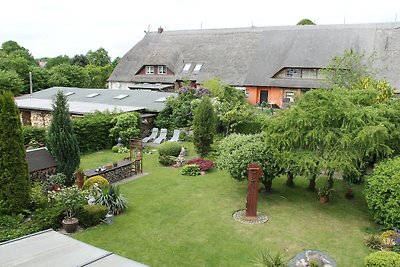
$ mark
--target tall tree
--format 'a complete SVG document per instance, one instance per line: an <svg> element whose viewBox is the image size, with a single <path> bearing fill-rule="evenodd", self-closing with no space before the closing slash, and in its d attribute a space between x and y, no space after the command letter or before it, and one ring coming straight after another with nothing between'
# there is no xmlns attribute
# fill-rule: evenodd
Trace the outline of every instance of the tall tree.
<svg viewBox="0 0 400 267"><path fill-rule="evenodd" d="M19 212L28 207L29 199L30 186L28 168L26 160L26 154L23 142L22 128L19 115L19 111L14 102L13 96L10 92L2 91L0 90L0 172L0 200L4 201L8 207L11 207L13 212Z"/></svg>
<svg viewBox="0 0 400 267"><path fill-rule="evenodd" d="M51 86L77 87L83 88L87 86L88 80L88 75L84 68L74 65L65 64L61 64L54 67L48 72L50 73L49 84Z"/></svg>
<svg viewBox="0 0 400 267"><path fill-rule="evenodd" d="M1 70L0 68L0 90L2 90L9 91L15 95L19 95L22 91L24 86L24 82L23 81L14 70Z"/></svg>
<svg viewBox="0 0 400 267"><path fill-rule="evenodd" d="M111 60L109 56L107 51L103 48L100 48L95 51L90 50L86 55L87 58L89 62L89 64L97 66L104 66L109 65L111 64Z"/></svg>
<svg viewBox="0 0 400 267"><path fill-rule="evenodd" d="M72 58L70 60L70 64L72 65L76 65L82 67L84 67L89 64L89 61L85 55L81 54L82 55L76 55Z"/></svg>
<svg viewBox="0 0 400 267"><path fill-rule="evenodd" d="M66 96L60 91L59 91L53 101L52 108L53 108L51 125L50 125L48 133L48 146L51 153L54 157L57 163L57 170L65 174L67 178L66 185L70 186L74 183L73 174L80 163L79 149L77 139L73 130Z"/></svg>
<svg viewBox="0 0 400 267"><path fill-rule="evenodd" d="M211 102L208 97L203 97L200 103L195 111L193 122L193 131L194 143L197 153L202 156L204 156L209 152L211 148L211 144L213 143L213 139L216 126L216 116Z"/></svg>

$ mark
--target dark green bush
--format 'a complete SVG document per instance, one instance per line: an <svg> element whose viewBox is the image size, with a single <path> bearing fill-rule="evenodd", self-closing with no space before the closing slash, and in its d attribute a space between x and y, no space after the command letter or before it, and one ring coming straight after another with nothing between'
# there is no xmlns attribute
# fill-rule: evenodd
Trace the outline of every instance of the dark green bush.
<svg viewBox="0 0 400 267"><path fill-rule="evenodd" d="M399 254L395 252L383 251L380 251L372 253L370 255L365 258L365 266L368 267L389 267L400 266L400 254Z"/></svg>
<svg viewBox="0 0 400 267"><path fill-rule="evenodd" d="M400 212L399 214L400 206L400 157L387 160L382 162L374 168L373 172L367 179L364 193L365 195L368 206L374 213L374 221L388 229L393 229L400 228Z"/></svg>
<svg viewBox="0 0 400 267"><path fill-rule="evenodd" d="M176 157L172 156L168 156L167 155L163 156L159 156L159 163L163 165L164 166L171 166L176 163Z"/></svg>
<svg viewBox="0 0 400 267"><path fill-rule="evenodd" d="M108 208L106 206L97 204L95 205L86 205L78 212L77 216L81 225L85 227L89 227L97 225L103 220L108 212Z"/></svg>
<svg viewBox="0 0 400 267"><path fill-rule="evenodd" d="M200 167L196 164L190 164L183 166L181 170L181 174L183 175L190 176L195 176L200 175Z"/></svg>
<svg viewBox="0 0 400 267"><path fill-rule="evenodd" d="M233 132L240 134L255 134L260 133L262 129L262 125L261 121L242 121L244 122L240 122L233 130Z"/></svg>
<svg viewBox="0 0 400 267"><path fill-rule="evenodd" d="M182 146L181 144L174 142L165 142L159 146L158 153L159 151L159 156L172 156L177 157L179 154L181 150Z"/></svg>
<svg viewBox="0 0 400 267"><path fill-rule="evenodd" d="M15 216L5 215L1 215L0 218L0 242L2 242L23 236L42 230L40 228L31 222L23 222L24 216L20 214L20 215Z"/></svg>
<svg viewBox="0 0 400 267"><path fill-rule="evenodd" d="M46 140L46 128L41 128L33 126L22 126L22 130L24 141L24 145L27 145L33 140L37 141L38 143L45 144Z"/></svg>
<svg viewBox="0 0 400 267"><path fill-rule="evenodd" d="M60 205L56 205L41 209L37 209L32 215L32 219L37 227L41 230L43 230L51 228L56 230L60 227L62 219L64 218L63 209L64 208Z"/></svg>
<svg viewBox="0 0 400 267"><path fill-rule="evenodd" d="M37 182L35 182L30 192L30 206L32 210L35 210L39 208L43 208L47 206L48 205L48 201L46 193L45 185L41 183Z"/></svg>
<svg viewBox="0 0 400 267"><path fill-rule="evenodd" d="M73 121L73 129L76 135L78 142L80 152L83 153L105 149L109 149L115 144L116 140L109 136L109 131L114 125L111 120L116 116L115 114L107 113L96 112L96 113L79 118L75 118Z"/></svg>

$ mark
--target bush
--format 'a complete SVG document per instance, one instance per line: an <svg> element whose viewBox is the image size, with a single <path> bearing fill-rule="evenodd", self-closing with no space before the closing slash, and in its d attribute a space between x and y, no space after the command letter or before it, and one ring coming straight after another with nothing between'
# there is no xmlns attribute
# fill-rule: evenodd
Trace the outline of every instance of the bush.
<svg viewBox="0 0 400 267"><path fill-rule="evenodd" d="M366 243L367 247L371 248L372 249L381 249L382 245L381 247L381 242L379 237L372 234L366 239Z"/></svg>
<svg viewBox="0 0 400 267"><path fill-rule="evenodd" d="M214 164L215 163L211 160L209 160L201 158L197 158L186 161L186 164L195 164L199 166L201 172L202 171L207 171L212 168L213 168Z"/></svg>
<svg viewBox="0 0 400 267"><path fill-rule="evenodd" d="M43 208L47 206L48 204L48 200L46 194L45 185L41 183L37 182L36 181L31 189L30 196L30 206L32 210L35 210L39 208Z"/></svg>
<svg viewBox="0 0 400 267"><path fill-rule="evenodd" d="M114 126L112 119L117 115L110 113L106 112L102 113L100 112L96 112L82 117L73 119L73 129L76 135L78 141L79 149L81 153L86 153L92 151L94 151L111 148L115 142L114 138L109 136L110 129Z"/></svg>
<svg viewBox="0 0 400 267"><path fill-rule="evenodd" d="M32 216L33 222L34 220L35 225L37 225L40 230L43 230L51 228L55 230L59 228L61 224L61 222L64 217L63 211L63 207L60 205L55 205L53 206L41 209L37 209Z"/></svg>
<svg viewBox="0 0 400 267"><path fill-rule="evenodd" d="M207 98L203 98L195 111L195 114L193 120L193 136L194 144L196 151L199 155L204 156L209 153L211 149L211 145L213 142L214 135L216 128L216 117L213 106L209 98L205 97Z"/></svg>
<svg viewBox="0 0 400 267"><path fill-rule="evenodd" d="M112 150L113 153L118 153L120 146L118 145L114 145L111 150Z"/></svg>
<svg viewBox="0 0 400 267"><path fill-rule="evenodd" d="M110 185L102 189L100 188L97 189L98 196L97 194L96 203L102 205L103 205L107 207L109 211L115 215L120 213L127 208L127 202L125 198L120 194L119 187L114 185Z"/></svg>
<svg viewBox="0 0 400 267"><path fill-rule="evenodd" d="M167 156L168 155L164 156L159 156L159 163L163 165L164 166L171 166L176 163L176 157L172 156Z"/></svg>
<svg viewBox="0 0 400 267"><path fill-rule="evenodd" d="M106 206L97 204L95 205L86 205L78 212L77 216L81 225L85 227L89 227L97 225L103 220L108 212L108 208Z"/></svg>
<svg viewBox="0 0 400 267"><path fill-rule="evenodd" d="M35 225L31 222L23 222L23 220L24 216L21 214L16 216L4 215L0 216L0 242L1 242L13 239L33 233L42 230L37 226Z"/></svg>
<svg viewBox="0 0 400 267"><path fill-rule="evenodd" d="M256 134L261 132L262 128L262 122L260 121L243 121L234 127L233 132L240 134Z"/></svg>
<svg viewBox="0 0 400 267"><path fill-rule="evenodd" d="M200 175L200 169L198 165L196 164L189 164L184 166L183 166L181 170L181 174L183 175L190 176L195 176Z"/></svg>
<svg viewBox="0 0 400 267"><path fill-rule="evenodd" d="M42 128L31 126L22 126L22 132L24 141L24 145L29 145L29 143L33 140L39 143L44 144L45 144L46 138L46 128Z"/></svg>
<svg viewBox="0 0 400 267"><path fill-rule="evenodd" d="M398 212L400 209L400 157L387 160L382 162L375 167L373 172L367 179L364 193L365 195L368 206L373 212L375 222L384 226L384 227L389 229L400 228L400 213Z"/></svg>
<svg viewBox="0 0 400 267"><path fill-rule="evenodd" d="M387 230L381 234L379 238L380 240L380 242L383 248L388 249L392 249L396 244L396 239L400 238L399 237L399 233L395 231L391 230Z"/></svg>
<svg viewBox="0 0 400 267"><path fill-rule="evenodd" d="M158 149L159 156L172 156L177 157L180 153L182 146L181 144L174 142L166 142L162 144L161 144Z"/></svg>
<svg viewBox="0 0 400 267"><path fill-rule="evenodd" d="M379 251L377 252L371 253L370 255L365 258L365 266L368 267L389 267L400 266L400 254L394 252L384 251Z"/></svg>
<svg viewBox="0 0 400 267"><path fill-rule="evenodd" d="M287 265L287 261L282 253L278 253L274 256L265 251L261 251L258 255L253 262L253 266L266 267L286 267Z"/></svg>
<svg viewBox="0 0 400 267"><path fill-rule="evenodd" d="M51 175L49 178L49 182L50 180L51 185L57 185L55 184L61 185L59 186L65 185L66 179L66 178L65 174L61 173L56 173L58 174Z"/></svg>
<svg viewBox="0 0 400 267"><path fill-rule="evenodd" d="M84 189L88 189L93 188L94 184L97 183L97 185L101 188L107 187L109 184L108 180L103 177L99 175L98 175L90 178L85 181L83 187Z"/></svg>

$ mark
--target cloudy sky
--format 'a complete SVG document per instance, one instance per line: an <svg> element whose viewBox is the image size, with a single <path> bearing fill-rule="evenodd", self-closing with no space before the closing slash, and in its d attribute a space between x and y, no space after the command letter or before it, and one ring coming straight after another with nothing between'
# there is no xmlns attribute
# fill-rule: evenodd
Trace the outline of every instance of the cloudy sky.
<svg viewBox="0 0 400 267"><path fill-rule="evenodd" d="M337 0L333 1L313 0L294 0L278 1L256 0L154 0L150 1L116 0L109 1L99 0L10 0L2 3L0 19L0 43L10 40L16 41L21 45L30 50L34 57L54 57L60 55L72 56L76 54L84 54L90 50L95 50L101 47L105 48L112 58L123 55L134 45L143 38L145 30L155 31L160 25L166 30L221 28L280 25L293 25L303 18L308 18L319 24L333 24L372 23L400 21L400 0Z"/></svg>

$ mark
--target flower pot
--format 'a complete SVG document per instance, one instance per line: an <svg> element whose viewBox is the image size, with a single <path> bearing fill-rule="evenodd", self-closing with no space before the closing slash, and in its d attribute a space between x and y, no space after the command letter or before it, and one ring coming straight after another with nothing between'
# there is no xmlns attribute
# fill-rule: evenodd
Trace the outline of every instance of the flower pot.
<svg viewBox="0 0 400 267"><path fill-rule="evenodd" d="M328 202L328 198L325 196L320 196L320 203L323 204L327 203Z"/></svg>
<svg viewBox="0 0 400 267"><path fill-rule="evenodd" d="M77 231L78 226L79 222L78 218L73 217L71 218L66 218L62 220L63 229L68 233L73 233Z"/></svg>

